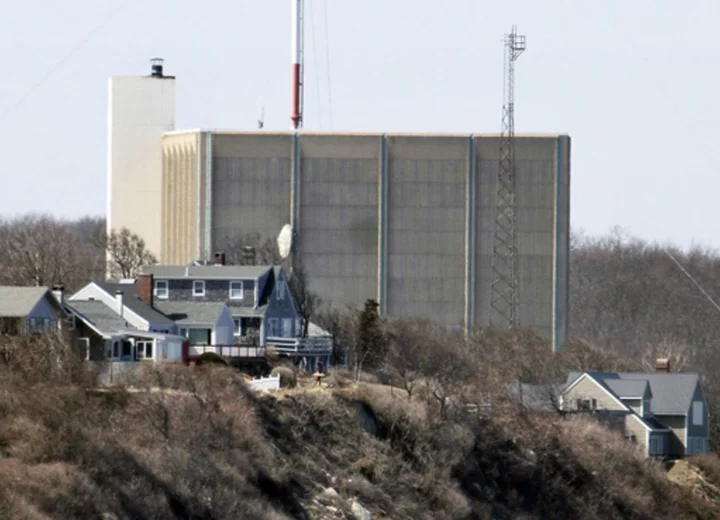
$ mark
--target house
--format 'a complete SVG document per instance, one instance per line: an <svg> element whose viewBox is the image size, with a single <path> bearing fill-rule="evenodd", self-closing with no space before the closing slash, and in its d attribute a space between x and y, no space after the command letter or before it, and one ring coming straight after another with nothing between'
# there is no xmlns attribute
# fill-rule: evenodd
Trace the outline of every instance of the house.
<svg viewBox="0 0 720 520"><path fill-rule="evenodd" d="M68 298L67 302L88 301L98 301L103 303L136 329L144 331L155 332L163 334L178 334L178 328L174 321L165 315L153 306L151 285L142 286L143 281L147 284L150 280L140 280L137 285L135 279L126 279L119 282L90 282Z"/></svg>
<svg viewBox="0 0 720 520"><path fill-rule="evenodd" d="M79 345L85 348L87 361L181 361L183 357L183 345L185 338L177 335L148 331L138 329L110 306L100 300L65 300L65 309L74 317L76 337Z"/></svg>
<svg viewBox="0 0 720 520"><path fill-rule="evenodd" d="M224 304L228 308L232 318L234 344L265 347L270 345L281 355L291 357L295 362L304 364L309 371L314 371L320 359L329 367L332 350L332 341L330 337L302 338L303 321L291 292L284 269L278 266L225 266L223 253L217 253L215 264L197 263L186 266L153 265L145 267L137 279L137 286L152 286L152 300L154 307L166 313L172 306L181 304L185 306L206 303Z"/></svg>
<svg viewBox="0 0 720 520"><path fill-rule="evenodd" d="M648 456L661 458L668 457L679 457L708 452L709 446L709 417L707 403L697 373L671 373L666 360L658 360L657 371L652 373L632 372L593 372L571 373L568 377L566 386L561 394L560 402L563 410L597 413L615 417L622 421L626 438L637 443Z"/></svg>
<svg viewBox="0 0 720 520"><path fill-rule="evenodd" d="M18 336L33 333L43 333L58 332L63 330L67 317L62 305L48 287L0 286L0 335Z"/></svg>

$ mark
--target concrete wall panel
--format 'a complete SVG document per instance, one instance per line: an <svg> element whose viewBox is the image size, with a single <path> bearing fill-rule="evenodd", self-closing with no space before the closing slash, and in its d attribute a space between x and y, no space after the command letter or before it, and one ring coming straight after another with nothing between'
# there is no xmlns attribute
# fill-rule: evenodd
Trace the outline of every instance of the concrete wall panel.
<svg viewBox="0 0 720 520"><path fill-rule="evenodd" d="M426 137L388 136L389 163L388 168L387 313L397 316L418 316L442 321L453 325L464 324L465 306L465 277L466 187L468 171L468 151L469 141L467 137Z"/></svg>
<svg viewBox="0 0 720 520"><path fill-rule="evenodd" d="M377 298L379 199L379 181L381 154L381 142L379 136L318 136L310 134L300 136L298 141L299 171L298 247L313 289L322 295L323 299L341 308L347 305L360 307L367 298Z"/></svg>

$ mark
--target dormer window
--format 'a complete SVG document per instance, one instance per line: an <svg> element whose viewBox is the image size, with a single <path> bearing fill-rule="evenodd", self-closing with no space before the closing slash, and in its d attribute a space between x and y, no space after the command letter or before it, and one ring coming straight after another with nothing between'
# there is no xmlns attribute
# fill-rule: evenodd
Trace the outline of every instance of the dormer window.
<svg viewBox="0 0 720 520"><path fill-rule="evenodd" d="M201 280L197 280L193 281L193 296L198 297L206 296L205 295L205 281Z"/></svg>
<svg viewBox="0 0 720 520"><path fill-rule="evenodd" d="M168 284L168 280L155 280L154 287L154 296L160 299L167 299L169 294Z"/></svg>
<svg viewBox="0 0 720 520"><path fill-rule="evenodd" d="M229 295L230 299L235 300L242 300L244 295L243 281L231 281L229 288Z"/></svg>

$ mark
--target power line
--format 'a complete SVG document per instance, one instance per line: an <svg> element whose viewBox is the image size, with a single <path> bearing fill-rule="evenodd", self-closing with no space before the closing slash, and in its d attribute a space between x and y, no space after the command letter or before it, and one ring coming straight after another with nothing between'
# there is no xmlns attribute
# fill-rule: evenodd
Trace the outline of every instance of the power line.
<svg viewBox="0 0 720 520"><path fill-rule="evenodd" d="M330 57L329 29L327 5L327 0L323 0L324 8L324 12L326 52L326 60L327 82L328 105L330 130L334 129L333 128L332 99L331 72Z"/></svg>
<svg viewBox="0 0 720 520"><path fill-rule="evenodd" d="M52 67L41 81L31 88L20 98L0 115L0 124L16 109L29 98L32 94L46 83L73 55L88 43L99 30L108 23L131 1L127 0L121 4L93 29L90 32L87 36L74 47L58 62Z"/></svg>
<svg viewBox="0 0 720 520"><path fill-rule="evenodd" d="M696 287L710 302L716 309L716 310L720 311L720 306L699 283L692 276L672 254L666 249L663 250L677 266L690 280Z"/></svg>

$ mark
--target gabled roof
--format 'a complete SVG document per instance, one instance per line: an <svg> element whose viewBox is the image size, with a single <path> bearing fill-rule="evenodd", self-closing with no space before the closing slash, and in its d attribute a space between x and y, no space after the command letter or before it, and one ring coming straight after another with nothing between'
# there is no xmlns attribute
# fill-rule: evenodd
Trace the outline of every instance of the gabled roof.
<svg viewBox="0 0 720 520"><path fill-rule="evenodd" d="M110 308L101 301L95 300L88 300L86 301L66 301L65 305L82 319L88 322L88 324L102 335L109 336L127 331L137 330L133 326L118 315L114 310Z"/></svg>
<svg viewBox="0 0 720 520"><path fill-rule="evenodd" d="M633 381L644 380L649 383L652 394L652 411L655 415L670 414L687 414L695 390L699 381L699 376L695 373L674 373L652 372L648 373L636 372L621 372L617 373L601 372L586 372L592 377L610 389L610 381ZM567 384L569 385L577 379L582 373L578 372L569 373Z"/></svg>
<svg viewBox="0 0 720 520"><path fill-rule="evenodd" d="M173 321L141 299L137 295L137 283L97 282L97 286L114 298L117 290L123 290L123 302L126 307L139 316L148 322L154 324L172 324Z"/></svg>
<svg viewBox="0 0 720 520"><path fill-rule="evenodd" d="M0 317L15 318L22 318L27 316L37 304L50 290L46 287L8 286L0 286Z"/></svg>
<svg viewBox="0 0 720 520"><path fill-rule="evenodd" d="M156 307L174 322L178 325L206 325L211 327L215 325L226 307L224 303L196 302L172 302L164 301L156 303Z"/></svg>
<svg viewBox="0 0 720 520"><path fill-rule="evenodd" d="M644 396L649 385L648 380L634 380L612 379L607 379L602 382L608 387L620 398L631 398L642 399Z"/></svg>
<svg viewBox="0 0 720 520"><path fill-rule="evenodd" d="M147 266L142 269L142 274L151 274L157 278L167 278L172 279L189 278L193 279L248 280L253 280L260 277L273 268L273 266L225 266L221 265L191 266L155 265Z"/></svg>

